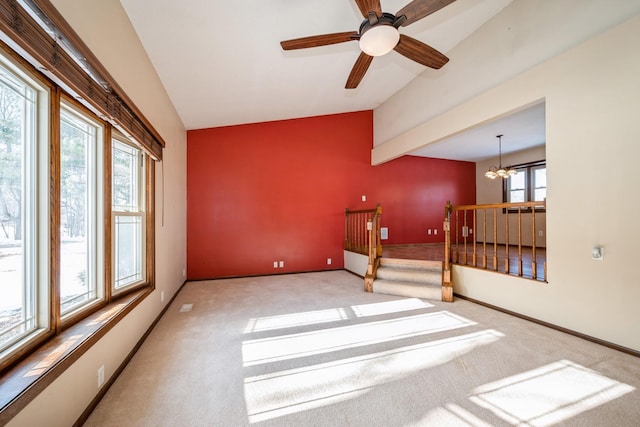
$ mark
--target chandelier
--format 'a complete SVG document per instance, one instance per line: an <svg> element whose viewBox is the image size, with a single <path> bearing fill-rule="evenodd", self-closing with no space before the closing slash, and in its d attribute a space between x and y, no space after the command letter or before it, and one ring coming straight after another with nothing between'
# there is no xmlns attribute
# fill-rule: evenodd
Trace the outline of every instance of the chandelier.
<svg viewBox="0 0 640 427"><path fill-rule="evenodd" d="M498 177L505 179L517 173L515 169L510 166L504 168L501 163L501 137L504 135L496 135L499 140L499 166L497 167L493 166L486 172L484 176L490 179L495 179Z"/></svg>

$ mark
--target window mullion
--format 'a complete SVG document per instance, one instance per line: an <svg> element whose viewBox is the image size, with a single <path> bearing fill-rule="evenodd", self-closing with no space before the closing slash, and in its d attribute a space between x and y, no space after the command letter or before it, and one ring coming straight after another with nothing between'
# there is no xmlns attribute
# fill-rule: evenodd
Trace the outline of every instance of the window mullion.
<svg viewBox="0 0 640 427"><path fill-rule="evenodd" d="M61 320L60 301L61 295L60 288L60 284L61 216L59 207L61 199L61 175L60 171L61 157L61 135L60 131L61 123L60 121L61 117L60 110L61 90L56 87L51 96L50 130L51 134L50 143L50 159L51 192L50 196L51 202L50 222L49 227L51 251L50 262L50 314L52 327L57 334L61 329Z"/></svg>
<svg viewBox="0 0 640 427"><path fill-rule="evenodd" d="M527 166L527 181L525 185L526 185L527 193L527 202L529 202L533 200L533 184L535 181L533 177L533 169L530 165L528 168Z"/></svg>
<svg viewBox="0 0 640 427"><path fill-rule="evenodd" d="M103 190L103 216L105 237L103 244L104 255L103 259L105 263L104 268L104 279L103 288L106 301L111 301L113 297L112 287L113 273L113 238L112 240L113 232L112 201L113 197L112 192L112 142L113 127L108 123L105 128L103 139L103 177L104 181Z"/></svg>

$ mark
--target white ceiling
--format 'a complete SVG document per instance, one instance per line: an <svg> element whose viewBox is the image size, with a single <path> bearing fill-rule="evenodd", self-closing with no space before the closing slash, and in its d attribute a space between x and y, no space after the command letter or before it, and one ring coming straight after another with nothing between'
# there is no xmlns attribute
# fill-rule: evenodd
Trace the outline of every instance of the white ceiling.
<svg viewBox="0 0 640 427"><path fill-rule="evenodd" d="M374 109L424 71L424 67L394 52L375 59L358 88L354 90L344 89L347 77L360 51L357 42L284 52L280 46L281 40L328 33L357 30L363 19L354 1L284 0L241 1L237 0L191 0L184 2L173 0L120 0L186 128L196 129ZM544 143L544 106L482 126L411 153L415 155L473 161L495 157L497 150L496 134L505 134L503 145L505 153ZM508 5L513 0L458 0L439 11L407 27L401 27L401 32L424 42L445 54ZM395 13L411 0L381 0L383 11Z"/></svg>
<svg viewBox="0 0 640 427"><path fill-rule="evenodd" d="M542 102L526 109L487 123L482 124L441 141L434 142L409 154L419 156L457 160L470 161L475 162L498 157L498 143L497 135L502 135L502 155L507 154L542 145L546 143L545 128L545 104Z"/></svg>
<svg viewBox="0 0 640 427"><path fill-rule="evenodd" d="M120 0L187 129L193 129L374 109L426 68L394 52L375 59L359 87L354 90L344 89L346 79L360 51L356 42L285 52L280 46L280 41L299 37L345 31L357 31L363 19L354 1L290 0L190 0L186 2L171 0ZM512 0L459 0L408 27L401 27L401 32L429 44L445 54L508 4ZM383 10L395 13L410 0L381 0Z"/></svg>

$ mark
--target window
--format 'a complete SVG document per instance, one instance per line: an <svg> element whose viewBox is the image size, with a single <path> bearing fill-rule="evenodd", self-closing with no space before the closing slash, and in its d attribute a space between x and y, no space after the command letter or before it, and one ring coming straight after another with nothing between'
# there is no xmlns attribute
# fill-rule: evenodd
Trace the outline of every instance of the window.
<svg viewBox="0 0 640 427"><path fill-rule="evenodd" d="M102 207L103 196L101 175L102 126L78 111L64 104L61 113L60 142L60 265L59 269L60 295L60 311L63 316L102 298L103 259L102 240L103 232Z"/></svg>
<svg viewBox="0 0 640 427"><path fill-rule="evenodd" d="M504 181L504 189L503 202L510 203L536 201L545 201L547 187L546 178L546 164L544 160L536 162L515 166L517 173Z"/></svg>
<svg viewBox="0 0 640 427"><path fill-rule="evenodd" d="M531 186L533 190L533 201L542 201L546 200L546 191L547 187L546 178L546 165L542 165L540 166L536 166L531 168L532 176L532 184Z"/></svg>
<svg viewBox="0 0 640 427"><path fill-rule="evenodd" d="M113 247L114 292L143 282L145 278L145 238L144 189L143 156L140 150L115 138L112 142L112 200L113 236L114 240Z"/></svg>
<svg viewBox="0 0 640 427"><path fill-rule="evenodd" d="M153 246L152 216L145 209L153 193L153 185L145 185L154 169L146 160L147 156L133 141L120 135L113 141L107 138L116 133L112 127L64 93L58 93L54 86L39 79L37 72L21 63L7 60L0 51L0 371L22 358L41 344L112 301L142 287L151 288L153 257L148 255L147 246ZM59 126L59 132L49 132ZM51 120L58 117L56 126Z"/></svg>
<svg viewBox="0 0 640 427"><path fill-rule="evenodd" d="M11 2L10 13L0 13L0 24L12 31L4 33L0 49L0 372L5 389L0 417L3 421L30 402L37 393L65 370L65 364L77 359L114 325L148 296L154 290L154 211L145 207L154 206L154 164L147 159L162 160L163 140L111 77L104 74L102 65L47 0ZM22 360L37 367L26 375L10 368ZM116 128L125 135L114 148L111 140ZM112 168L112 156L119 163Z"/></svg>
<svg viewBox="0 0 640 427"><path fill-rule="evenodd" d="M47 295L48 267L48 200L47 196L48 162L46 143L44 149L38 145L38 135L46 136L45 130L49 92L39 85L18 67L4 59L0 64L0 357L13 352L21 340L26 340L48 326L49 316L47 298L37 298L41 294ZM35 173L39 168L44 174ZM46 221L38 221L44 217Z"/></svg>

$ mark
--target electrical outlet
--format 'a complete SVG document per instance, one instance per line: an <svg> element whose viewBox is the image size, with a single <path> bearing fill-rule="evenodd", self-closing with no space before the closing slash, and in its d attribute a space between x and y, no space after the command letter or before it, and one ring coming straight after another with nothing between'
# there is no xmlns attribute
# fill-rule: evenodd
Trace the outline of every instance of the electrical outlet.
<svg viewBox="0 0 640 427"><path fill-rule="evenodd" d="M273 267L276 268L278 268L278 262L276 261L273 262Z"/></svg>
<svg viewBox="0 0 640 427"><path fill-rule="evenodd" d="M434 228L434 235L437 235L438 233L437 227L435 230Z"/></svg>
<svg viewBox="0 0 640 427"><path fill-rule="evenodd" d="M101 365L97 372L98 382L98 388L102 387L102 386L104 383L104 365Z"/></svg>
<svg viewBox="0 0 640 427"><path fill-rule="evenodd" d="M428 235L431 235L432 233L431 229L428 229Z"/></svg>
<svg viewBox="0 0 640 427"><path fill-rule="evenodd" d="M279 267L282 268L284 267L284 261L279 261Z"/></svg>
<svg viewBox="0 0 640 427"><path fill-rule="evenodd" d="M332 264L332 260L331 258L327 258L327 264L330 265Z"/></svg>
<svg viewBox="0 0 640 427"><path fill-rule="evenodd" d="M361 199L363 203L364 202L366 201L366 195L362 195Z"/></svg>
<svg viewBox="0 0 640 427"><path fill-rule="evenodd" d="M164 302L165 297L164 295L164 291L162 291L161 290L160 295L161 302Z"/></svg>
<svg viewBox="0 0 640 427"><path fill-rule="evenodd" d="M541 230L538 231L538 236L541 237L543 237L543 231Z"/></svg>

